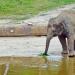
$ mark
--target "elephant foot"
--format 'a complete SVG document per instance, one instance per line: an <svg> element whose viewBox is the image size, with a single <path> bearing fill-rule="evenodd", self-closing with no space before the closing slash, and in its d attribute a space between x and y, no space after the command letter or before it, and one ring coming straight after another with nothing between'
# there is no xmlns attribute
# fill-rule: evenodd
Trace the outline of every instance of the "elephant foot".
<svg viewBox="0 0 75 75"><path fill-rule="evenodd" d="M67 56L71 57L75 57L75 52L73 51L68 53L70 54Z"/></svg>
<svg viewBox="0 0 75 75"><path fill-rule="evenodd" d="M48 54L47 53L43 53L43 56L48 56Z"/></svg>
<svg viewBox="0 0 75 75"><path fill-rule="evenodd" d="M66 50L62 51L62 54L68 54L68 52L69 51Z"/></svg>

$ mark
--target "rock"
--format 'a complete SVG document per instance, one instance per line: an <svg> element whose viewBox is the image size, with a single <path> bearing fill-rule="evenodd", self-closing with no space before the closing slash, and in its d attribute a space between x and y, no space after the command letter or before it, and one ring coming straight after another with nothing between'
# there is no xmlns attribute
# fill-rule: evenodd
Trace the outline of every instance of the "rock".
<svg viewBox="0 0 75 75"><path fill-rule="evenodd" d="M36 36L40 35L38 36L46 35L47 31L47 26L45 25L40 24L42 25L38 24L39 25L30 24L22 24L24 25L20 24L22 25L11 25L13 26L9 25L0 25L0 36Z"/></svg>

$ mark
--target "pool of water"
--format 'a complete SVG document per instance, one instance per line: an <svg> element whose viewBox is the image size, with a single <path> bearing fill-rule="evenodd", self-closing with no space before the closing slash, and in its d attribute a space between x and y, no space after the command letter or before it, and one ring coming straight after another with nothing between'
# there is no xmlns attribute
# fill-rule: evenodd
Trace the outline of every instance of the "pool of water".
<svg viewBox="0 0 75 75"><path fill-rule="evenodd" d="M49 56L39 56L39 54L43 53L45 48L46 38L47 37L0 37L0 75L75 75L75 57L71 58L66 55L62 55L61 53L62 49L59 41L57 37L52 39L51 42L48 53Z"/></svg>
<svg viewBox="0 0 75 75"><path fill-rule="evenodd" d="M0 75L75 75L75 58L69 58L66 54L66 56L55 55L51 55L46 57L41 56L35 57L0 57Z"/></svg>
<svg viewBox="0 0 75 75"><path fill-rule="evenodd" d="M26 57L31 56L37 56L41 53L43 53L45 49L46 37L0 37L0 56L28 56ZM61 52L62 50L60 43L57 37L56 37L52 39L51 42L48 53L50 55L51 52L56 53L57 52Z"/></svg>

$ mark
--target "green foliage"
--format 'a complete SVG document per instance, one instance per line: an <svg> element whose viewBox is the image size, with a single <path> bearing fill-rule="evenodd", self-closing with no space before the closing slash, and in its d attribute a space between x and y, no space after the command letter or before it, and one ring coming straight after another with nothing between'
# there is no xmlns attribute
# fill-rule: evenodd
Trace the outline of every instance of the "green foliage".
<svg viewBox="0 0 75 75"><path fill-rule="evenodd" d="M48 11L50 9L61 6L65 4L74 3L75 1L75 0L0 0L0 16L7 15L26 15L31 16L36 14L42 11Z"/></svg>

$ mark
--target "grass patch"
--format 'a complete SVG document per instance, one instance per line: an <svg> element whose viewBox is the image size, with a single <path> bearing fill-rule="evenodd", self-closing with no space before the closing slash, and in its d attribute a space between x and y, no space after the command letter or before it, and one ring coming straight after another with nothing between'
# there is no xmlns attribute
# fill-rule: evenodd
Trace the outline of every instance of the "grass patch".
<svg viewBox="0 0 75 75"><path fill-rule="evenodd" d="M0 16L9 16L14 15L12 16L13 18L15 14L16 15L21 16L19 15L23 15L25 16L21 18L28 18L39 13L39 12L46 11L47 11L54 8L59 7L66 4L74 3L75 1L75 0L0 0Z"/></svg>

